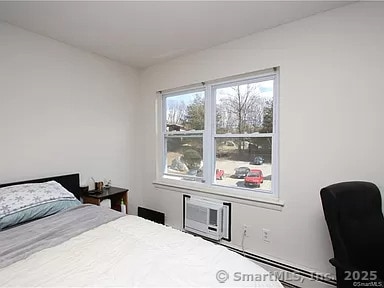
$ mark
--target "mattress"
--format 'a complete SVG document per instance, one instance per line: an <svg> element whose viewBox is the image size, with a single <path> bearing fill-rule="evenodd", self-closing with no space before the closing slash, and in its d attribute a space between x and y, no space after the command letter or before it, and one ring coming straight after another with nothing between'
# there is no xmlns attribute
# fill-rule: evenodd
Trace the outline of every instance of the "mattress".
<svg viewBox="0 0 384 288"><path fill-rule="evenodd" d="M56 224L54 219L63 221L66 215L82 209L72 209L59 216L49 217L39 224L47 235L30 241L31 237L28 233L37 234L30 223L1 232L0 237L13 233L24 231L28 236L17 245L7 245L10 255L19 255L17 260L0 269L0 287L153 287L211 287L215 286L226 287L230 286L243 287L283 287L278 281L270 277L267 271L244 257L221 246L172 228L131 215L110 217L101 224L92 224L89 229L79 228L83 222L91 222L109 209L91 206L82 217L76 217L60 227ZM54 232L46 228L50 223L59 229ZM22 248L22 253L16 253L15 246ZM95 217L88 210L96 211ZM55 235L62 231L64 235ZM45 243L39 246L39 240ZM26 247L33 246L32 250ZM0 259L5 256L0 254Z"/></svg>

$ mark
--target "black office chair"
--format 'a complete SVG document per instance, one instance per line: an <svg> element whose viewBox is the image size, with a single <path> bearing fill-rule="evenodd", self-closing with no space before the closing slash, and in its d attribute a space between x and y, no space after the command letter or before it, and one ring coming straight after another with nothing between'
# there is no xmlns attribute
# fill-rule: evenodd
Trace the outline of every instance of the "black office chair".
<svg viewBox="0 0 384 288"><path fill-rule="evenodd" d="M337 286L340 288L364 286L355 283L378 283L379 287L384 287L384 221L380 191L375 184L367 182L354 181L335 184L321 189L320 194L324 213L331 239L334 252L334 258L330 259L330 263L336 268Z"/></svg>

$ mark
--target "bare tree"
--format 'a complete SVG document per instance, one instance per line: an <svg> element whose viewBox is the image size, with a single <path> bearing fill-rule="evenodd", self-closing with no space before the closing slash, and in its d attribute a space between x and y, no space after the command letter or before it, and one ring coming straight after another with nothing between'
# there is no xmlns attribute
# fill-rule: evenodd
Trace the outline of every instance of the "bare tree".
<svg viewBox="0 0 384 288"><path fill-rule="evenodd" d="M167 124L177 124L181 125L183 122L185 118L186 112L187 107L184 101L174 101L176 102L171 102L168 104L167 111Z"/></svg>
<svg viewBox="0 0 384 288"><path fill-rule="evenodd" d="M241 134L258 132L261 128L263 123L263 113L266 100L260 95L257 84L252 83L250 84L240 85L224 88L220 92L219 103L217 103L217 111L220 116L220 121L216 126L224 132ZM243 138L237 142L239 151L245 149L245 138Z"/></svg>
<svg viewBox="0 0 384 288"><path fill-rule="evenodd" d="M220 115L221 123L217 123L222 128L227 128L227 132L237 133L239 134L255 132L262 124L264 102L265 102L259 94L255 84L245 84L247 85L242 85L225 88L224 89L220 102L217 106L217 110Z"/></svg>

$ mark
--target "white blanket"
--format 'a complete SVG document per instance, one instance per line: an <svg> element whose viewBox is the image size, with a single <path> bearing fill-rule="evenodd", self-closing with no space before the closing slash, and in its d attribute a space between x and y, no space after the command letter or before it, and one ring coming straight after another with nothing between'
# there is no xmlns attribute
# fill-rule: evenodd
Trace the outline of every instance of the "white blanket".
<svg viewBox="0 0 384 288"><path fill-rule="evenodd" d="M246 287L283 287L278 281L270 278L265 270L243 257L223 247L171 228L156 224L135 216L126 216L113 221L83 233L57 246L43 250L0 270L0 287L7 287L15 286L24 287L91 287L207 287L218 286L225 287L229 286Z"/></svg>

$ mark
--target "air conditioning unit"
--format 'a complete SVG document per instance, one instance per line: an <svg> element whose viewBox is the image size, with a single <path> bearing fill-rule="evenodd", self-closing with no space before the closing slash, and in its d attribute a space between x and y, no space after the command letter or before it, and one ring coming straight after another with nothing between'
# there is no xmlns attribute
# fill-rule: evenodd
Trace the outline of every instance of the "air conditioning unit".
<svg viewBox="0 0 384 288"><path fill-rule="evenodd" d="M185 204L184 210L185 208L184 230L206 237L216 240L220 240L223 236L224 216L224 212L223 203L216 202L198 198L188 198Z"/></svg>

